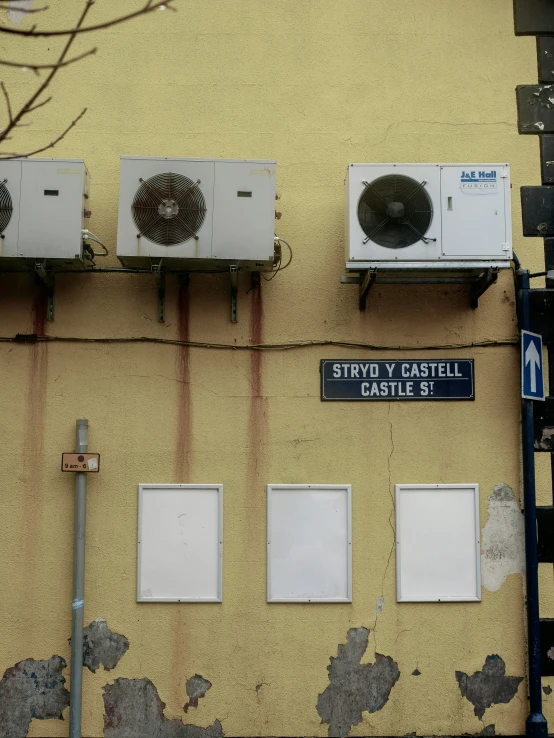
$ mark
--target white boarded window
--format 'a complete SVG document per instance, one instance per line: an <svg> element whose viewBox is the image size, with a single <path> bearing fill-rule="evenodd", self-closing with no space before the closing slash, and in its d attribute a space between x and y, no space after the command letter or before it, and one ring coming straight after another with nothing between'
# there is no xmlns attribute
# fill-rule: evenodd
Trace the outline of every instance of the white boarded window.
<svg viewBox="0 0 554 738"><path fill-rule="evenodd" d="M351 487L347 485L268 485L267 602L351 602Z"/></svg>
<svg viewBox="0 0 554 738"><path fill-rule="evenodd" d="M222 485L144 484L139 487L138 553L137 580L137 602L222 602Z"/></svg>
<svg viewBox="0 0 554 738"><path fill-rule="evenodd" d="M419 601L477 601L481 600L479 518L479 488L477 484L454 484L450 485L396 485L397 593L397 602Z"/></svg>

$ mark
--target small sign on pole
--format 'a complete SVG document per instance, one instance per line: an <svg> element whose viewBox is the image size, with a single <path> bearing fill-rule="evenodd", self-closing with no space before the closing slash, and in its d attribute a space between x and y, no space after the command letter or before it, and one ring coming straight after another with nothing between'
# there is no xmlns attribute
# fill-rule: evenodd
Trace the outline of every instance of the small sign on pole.
<svg viewBox="0 0 554 738"><path fill-rule="evenodd" d="M545 401L544 374L542 344L542 336L538 334L523 330L521 332L521 366L522 388L522 398L525 399Z"/></svg>
<svg viewBox="0 0 554 738"><path fill-rule="evenodd" d="M100 455L96 453L81 453L72 452L68 453L63 453L62 458L61 471L66 472L91 472L95 473L99 472L100 459Z"/></svg>

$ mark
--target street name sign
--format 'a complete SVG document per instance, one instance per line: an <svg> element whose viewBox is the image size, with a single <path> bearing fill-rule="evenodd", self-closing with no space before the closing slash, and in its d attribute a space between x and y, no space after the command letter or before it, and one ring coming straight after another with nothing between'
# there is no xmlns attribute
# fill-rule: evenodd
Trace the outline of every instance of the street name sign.
<svg viewBox="0 0 554 738"><path fill-rule="evenodd" d="M545 401L544 374L542 344L542 336L538 334L523 330L521 332L521 365L522 399L528 399Z"/></svg>
<svg viewBox="0 0 554 738"><path fill-rule="evenodd" d="M474 400L474 359L376 360L334 360L321 360L320 368L321 380L321 401L351 401L452 400Z"/></svg>

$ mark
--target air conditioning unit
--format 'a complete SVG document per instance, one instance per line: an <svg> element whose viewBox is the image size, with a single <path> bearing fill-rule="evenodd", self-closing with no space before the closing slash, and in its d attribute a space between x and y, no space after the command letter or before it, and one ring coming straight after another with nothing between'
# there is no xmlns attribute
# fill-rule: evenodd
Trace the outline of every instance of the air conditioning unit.
<svg viewBox="0 0 554 738"><path fill-rule="evenodd" d="M350 164L347 171L346 188L346 268L352 270L367 268L372 264L382 267L401 268L402 264L415 266L457 262L462 265L485 262L509 262L512 255L509 164L405 164Z"/></svg>
<svg viewBox="0 0 554 738"><path fill-rule="evenodd" d="M214 159L191 159L160 157L126 157L121 157L121 166L117 250L118 258L124 266L149 267L153 260L162 260L165 267L187 270L228 270L231 266L260 271L271 268L275 260L274 230L276 185L276 162Z"/></svg>
<svg viewBox="0 0 554 738"><path fill-rule="evenodd" d="M89 175L84 161L80 159L12 159L0 161L0 260L8 258L22 260L63 260L62 263L74 264L83 260L84 253L83 232L88 209L89 185Z"/></svg>

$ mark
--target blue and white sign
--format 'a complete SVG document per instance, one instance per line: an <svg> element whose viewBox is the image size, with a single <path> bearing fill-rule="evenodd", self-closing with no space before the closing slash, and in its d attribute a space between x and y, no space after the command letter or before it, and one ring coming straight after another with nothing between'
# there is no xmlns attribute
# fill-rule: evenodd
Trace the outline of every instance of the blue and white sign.
<svg viewBox="0 0 554 738"><path fill-rule="evenodd" d="M522 383L522 398L536 400L545 400L544 376L542 344L542 336L522 329L521 334L521 361Z"/></svg>
<svg viewBox="0 0 554 738"><path fill-rule="evenodd" d="M460 182L460 188L464 191L468 191L481 193L496 192L498 187L498 183L497 170L462 170Z"/></svg>
<svg viewBox="0 0 554 738"><path fill-rule="evenodd" d="M321 375L321 399L330 401L417 400L474 400L474 365L472 359L427 359L421 360L322 360L320 369Z"/></svg>

